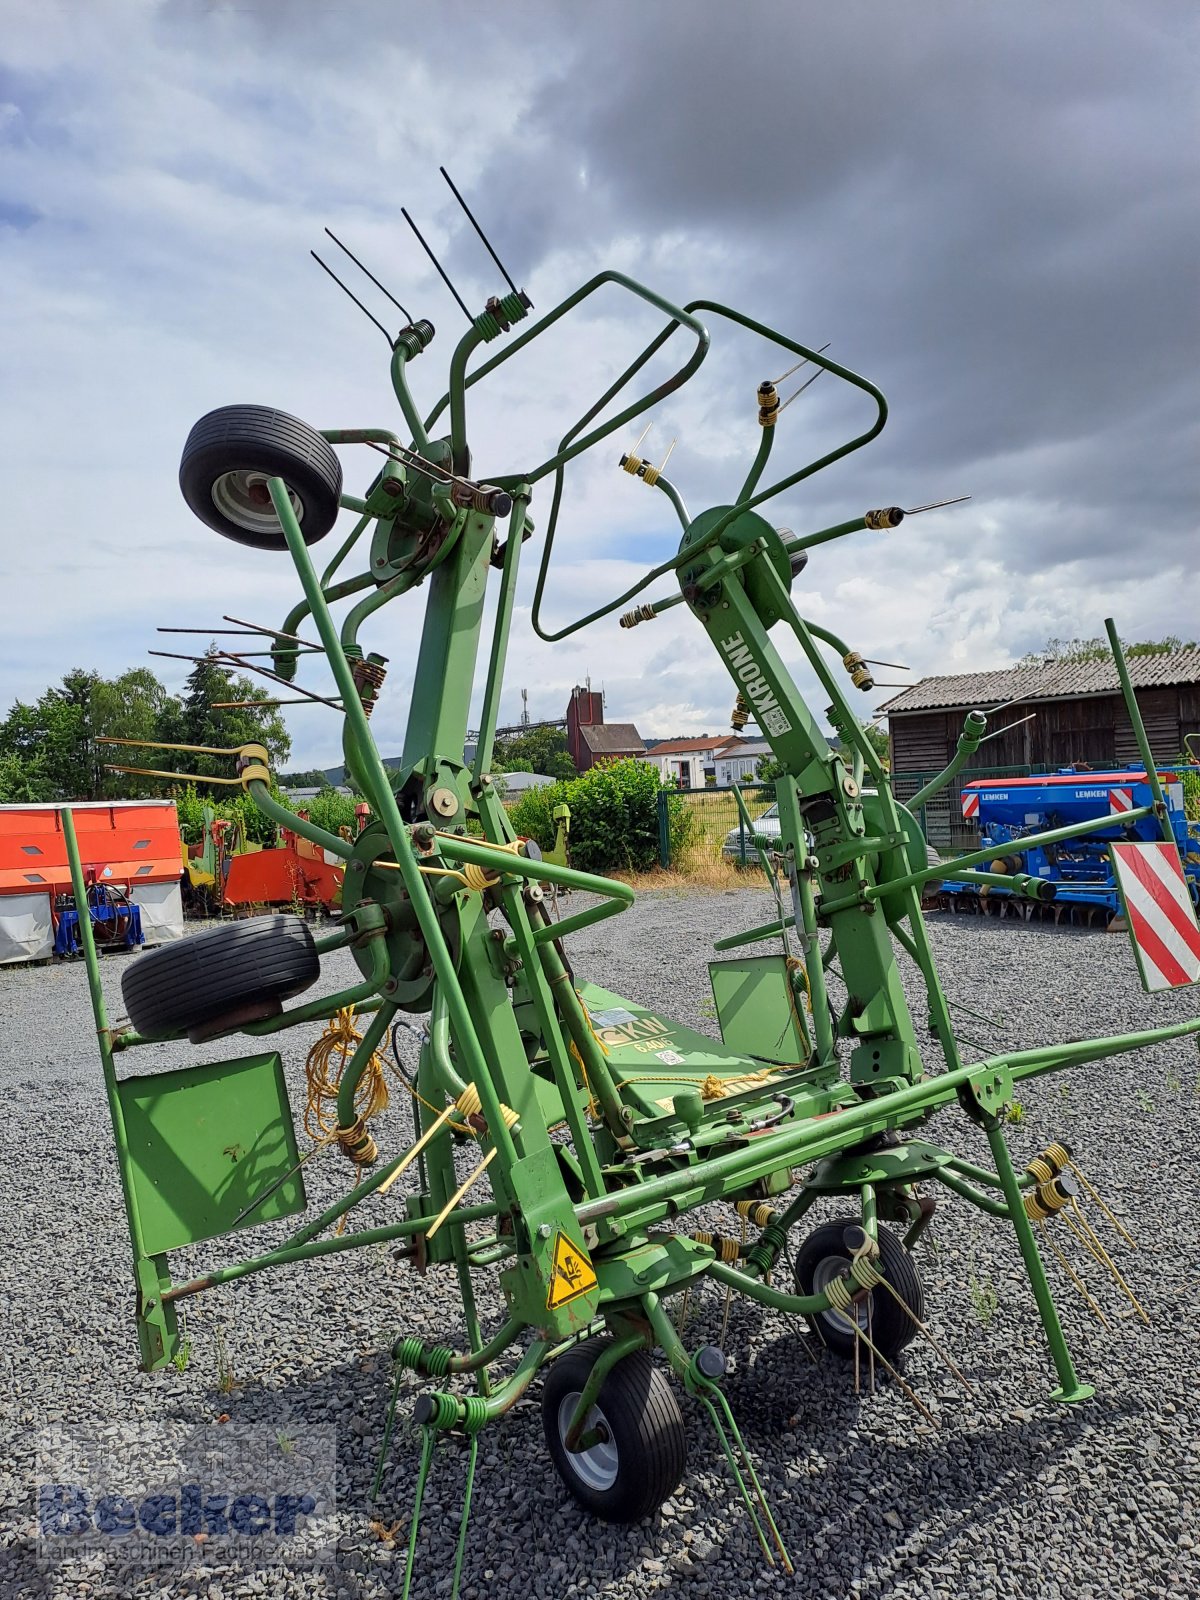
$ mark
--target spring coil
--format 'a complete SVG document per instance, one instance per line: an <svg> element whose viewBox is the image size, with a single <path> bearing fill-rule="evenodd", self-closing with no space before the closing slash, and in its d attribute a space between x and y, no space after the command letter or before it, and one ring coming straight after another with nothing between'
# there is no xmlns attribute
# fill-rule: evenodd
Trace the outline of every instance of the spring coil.
<svg viewBox="0 0 1200 1600"><path fill-rule="evenodd" d="M624 629L631 629L640 623L655 620L657 613L651 604L642 604L622 614L619 620L619 626Z"/></svg>
<svg viewBox="0 0 1200 1600"><path fill-rule="evenodd" d="M392 348L401 350L408 359L413 359L425 349L433 339L435 332L433 324L425 319L420 319L399 332Z"/></svg>
<svg viewBox="0 0 1200 1600"><path fill-rule="evenodd" d="M351 672L365 715L369 718L387 675L387 666L385 660L374 655L370 657L351 661Z"/></svg>
<svg viewBox="0 0 1200 1600"><path fill-rule="evenodd" d="M741 1200L736 1202L735 1209L739 1215L761 1229L767 1228L771 1223L775 1221L778 1214L775 1209L763 1202L751 1200Z"/></svg>
<svg viewBox="0 0 1200 1600"><path fill-rule="evenodd" d="M1069 1186L1056 1177L1047 1182L1040 1183L1037 1189L1026 1193L1023 1202L1025 1211L1031 1220L1040 1221L1048 1220L1069 1205L1074 1198L1073 1185Z"/></svg>
<svg viewBox="0 0 1200 1600"><path fill-rule="evenodd" d="M747 724L750 718L750 711L742 693L738 692L731 717L731 726L735 732L740 732Z"/></svg>
<svg viewBox="0 0 1200 1600"><path fill-rule="evenodd" d="M766 381L758 386L757 397L759 407L758 420L761 427L773 427L777 420L780 407L780 398L773 382Z"/></svg>
<svg viewBox="0 0 1200 1600"><path fill-rule="evenodd" d="M475 1118L482 1118L482 1109L481 1100L476 1086L472 1083L467 1085L457 1098L455 1103L460 1113L469 1120ZM519 1120L518 1115L514 1110L502 1104L500 1108L502 1118L506 1127L511 1130Z"/></svg>
<svg viewBox="0 0 1200 1600"><path fill-rule="evenodd" d="M904 513L901 508L893 506L885 508L870 510L865 513L863 520L866 528L878 530L895 528L903 519Z"/></svg>
<svg viewBox="0 0 1200 1600"><path fill-rule="evenodd" d="M740 1258L742 1246L738 1240L704 1231L696 1231L691 1234L692 1241L711 1248L715 1251L717 1260L727 1263L736 1263Z"/></svg>
<svg viewBox="0 0 1200 1600"><path fill-rule="evenodd" d="M355 1166L362 1167L373 1165L378 1158L378 1149L375 1141L360 1117L349 1128L337 1130L336 1141L343 1153Z"/></svg>

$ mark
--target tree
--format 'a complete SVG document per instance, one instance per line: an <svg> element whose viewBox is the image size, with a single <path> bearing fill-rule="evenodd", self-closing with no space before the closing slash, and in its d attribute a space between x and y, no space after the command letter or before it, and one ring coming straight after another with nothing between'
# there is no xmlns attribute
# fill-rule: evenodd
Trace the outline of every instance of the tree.
<svg viewBox="0 0 1200 1600"><path fill-rule="evenodd" d="M1107 637L1048 639L1041 650L1028 653L1018 660L1018 666L1025 667L1046 665L1054 663L1081 663L1108 659L1112 653ZM1197 648L1195 641L1184 641L1176 635L1168 635L1159 640L1121 641L1123 651L1128 658L1171 653L1185 649Z"/></svg>
<svg viewBox="0 0 1200 1600"><path fill-rule="evenodd" d="M244 676L232 674L218 663L215 645L202 657L187 679L181 707L181 742L227 749L252 741L266 745L272 768L287 760L292 744L279 711L265 706L227 706L221 702L253 701L260 702L270 699L269 693ZM200 775L233 776L228 759L217 756L178 753L180 769Z"/></svg>
<svg viewBox="0 0 1200 1600"><path fill-rule="evenodd" d="M173 743L199 743L227 748L254 741L266 744L273 764L286 759L291 743L279 713L265 705L226 710L213 702L268 699L268 693L246 678L229 674L217 665L211 650L189 679L186 699L172 696L148 667L132 668L110 680L78 667L65 674L60 686L48 689L32 704L16 702L0 724L0 801L17 802L111 799L164 794L164 780L105 771L108 764L155 767L205 775L234 776L232 763L219 757L194 757L182 752L108 746L97 742L103 736Z"/></svg>
<svg viewBox="0 0 1200 1600"><path fill-rule="evenodd" d="M532 727L524 732L496 742L496 764L498 770L536 772L564 782L579 775L569 752L565 731L557 727Z"/></svg>

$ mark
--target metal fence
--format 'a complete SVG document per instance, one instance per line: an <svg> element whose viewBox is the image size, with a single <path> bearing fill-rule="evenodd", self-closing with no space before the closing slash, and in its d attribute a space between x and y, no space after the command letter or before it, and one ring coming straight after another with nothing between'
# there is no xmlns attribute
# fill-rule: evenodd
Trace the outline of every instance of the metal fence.
<svg viewBox="0 0 1200 1600"><path fill-rule="evenodd" d="M728 850L731 859L755 866L758 860L752 836L743 825L733 789L711 787L661 791L658 799L660 861L663 867L672 866L672 842L670 822L670 806L675 799L680 801L691 821L686 837L689 845L698 845L716 855ZM774 784L742 784L741 794L752 822L773 807L775 802Z"/></svg>
<svg viewBox="0 0 1200 1600"><path fill-rule="evenodd" d="M758 864L753 837L742 824L733 789L712 787L661 791L659 798L659 829L660 861L665 868L673 865L669 805L677 795L693 822L687 840L749 865ZM965 784L976 779L999 779L1031 776L1049 770L1041 765L964 769L947 787L916 809L917 819L929 843L942 854L964 853L981 846L977 824L962 817L960 792ZM931 771L899 771L891 775L895 799L905 803L938 774ZM751 819L756 820L774 806L774 784L742 785L741 792ZM767 830L777 835L777 827Z"/></svg>

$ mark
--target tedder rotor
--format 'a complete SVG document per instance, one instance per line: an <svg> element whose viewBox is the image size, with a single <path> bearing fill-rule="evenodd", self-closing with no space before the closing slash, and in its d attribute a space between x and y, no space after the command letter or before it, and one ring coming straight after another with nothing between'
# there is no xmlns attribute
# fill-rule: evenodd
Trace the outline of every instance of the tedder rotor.
<svg viewBox="0 0 1200 1600"><path fill-rule="evenodd" d="M325 832L274 798L264 747L230 751L230 776L266 814L345 864L341 921L318 939L300 917L275 914L208 930L140 957L123 979L131 1029L108 1029L88 924L82 926L133 1252L141 1365L154 1371L177 1353L179 1308L190 1297L265 1269L386 1241L416 1268L456 1274L469 1341L461 1350L400 1334L394 1366L429 1380L414 1409L424 1439L409 1548L436 1439L450 1429L476 1439L540 1378L547 1449L568 1490L597 1516L630 1521L654 1511L685 1474L685 1433L677 1386L710 1417L767 1559L789 1561L721 1386L727 1362L718 1346L687 1347L671 1302L705 1278L760 1305L805 1316L830 1350L895 1372L905 1344L926 1328L917 1247L941 1185L1014 1229L1064 1403L1092 1394L1072 1365L1034 1229L1078 1201L1080 1180L1069 1150L1058 1144L1018 1172L1002 1128L1019 1081L1200 1031L1199 1021L964 1060L921 916L922 887L946 879L995 882L977 855L935 863L847 700L840 669L861 689L874 686L864 657L802 615L793 598L810 549L863 529L895 529L906 513L885 507L802 537L777 529L763 513L769 501L870 442L885 425L885 397L866 379L738 311L705 299L679 307L619 272L604 271L524 329L532 304L515 286L487 303L451 353L447 393L423 417L408 377L435 337L429 320L409 320L390 344L391 377L404 426L318 429L267 406L226 406L196 423L182 453L181 488L192 510L222 536L291 556L304 597L269 639L275 678L293 683L313 630L335 681L348 777L369 803L373 819L353 841ZM755 720L779 762L775 919L719 940L713 978L722 1043L586 980L566 951L570 934L627 909L629 886L548 860L515 833L489 774L518 574L538 484L551 488L532 618L541 639L557 641L618 610L628 628L681 604L710 639L736 694L735 720ZM680 522L679 548L625 593L553 632L541 615L567 467L691 379L708 353L712 319L749 332L859 393L868 422L849 442L762 487L782 411L777 379L758 388L758 444L730 500L690 515L675 484L630 449L620 464L664 497ZM655 308L664 326L549 455L479 479L468 446L468 392L601 289L619 290ZM172 1251L304 1212L304 1177L276 1037L292 1027L344 1017L349 1006L364 1020L339 1077L326 1147L348 1156L360 1178L349 1194L269 1247L184 1282L171 1273ZM365 623L424 583L427 600L401 768L385 770L368 721L387 663L359 643ZM390 1029L410 1017L420 1033L416 1139L407 1150L379 1150L361 1092ZM1160 821L1162 840L1129 845L1126 876L1169 880L1179 861L1113 626L1108 629L1153 796L1137 813ZM177 1069L118 1077L115 1058L182 1035L193 1041L249 1034L253 1053ZM924 1135L934 1114L953 1109L985 1131L992 1165L974 1165ZM499 587L474 760L463 758L489 582ZM818 678L842 745L834 750L783 660L785 639ZM672 338L689 346L675 374L613 413L612 403ZM294 1003L335 949L351 951L360 981L314 1001ZM900 953L920 970L937 1061L925 1061L901 981ZM373 446L385 459L361 495L345 492L337 447ZM1200 939L1185 897L1172 950L1185 983L1200 977ZM501 1327L485 1338L472 1284L495 1271L507 1311ZM790 1245L792 1232L820 1197L841 1197L845 1214ZM322 574L310 554L345 508L357 519ZM688 1226L688 1214L715 1201L732 1207L727 1237ZM558 887L595 897L553 921L549 891ZM1017 896L1045 897L1046 885L1017 873L1004 883ZM77 903L86 893L68 819ZM973 712L963 737L973 751L984 730ZM462 1182L454 1160L464 1146L477 1151ZM638 599L660 578L675 586L659 600ZM771 1282L786 1257L795 1277Z"/></svg>

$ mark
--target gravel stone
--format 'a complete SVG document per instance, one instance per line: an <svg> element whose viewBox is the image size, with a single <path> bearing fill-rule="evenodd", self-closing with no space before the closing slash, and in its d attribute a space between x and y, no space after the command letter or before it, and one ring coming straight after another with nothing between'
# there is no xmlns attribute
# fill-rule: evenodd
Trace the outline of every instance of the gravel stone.
<svg viewBox="0 0 1200 1600"><path fill-rule="evenodd" d="M931 1329L970 1379L967 1396L921 1339L908 1349L904 1375L938 1421L930 1426L893 1382L856 1396L852 1373L828 1355L806 1353L793 1320L734 1300L724 1343L735 1364L725 1388L798 1571L792 1580L767 1569L708 1422L685 1402L691 1464L669 1513L629 1528L590 1521L567 1495L547 1461L535 1397L483 1436L463 1578L466 1600L521 1593L633 1600L651 1589L697 1600L776 1592L798 1599L1038 1595L1045 1600L1183 1600L1199 1592L1200 1342L1195 1305L1200 1062L1194 1042L1182 1041L1021 1085L1022 1119L1007 1130L1018 1165L1059 1137L1141 1245L1129 1252L1090 1201L1086 1211L1152 1319L1145 1328L1100 1266L1064 1233L1053 1235L1099 1299L1111 1326L1102 1329L1051 1258L1048 1268L1077 1366L1098 1397L1075 1409L1050 1403L1053 1372L1010 1229L944 1192L920 1259ZM404 1420L421 1385L406 1377L379 1502L368 1500L390 1389L389 1345L400 1332L455 1344L466 1339L449 1270L422 1277L373 1248L250 1277L189 1303L190 1363L151 1377L137 1372L128 1243L82 964L0 969L1 1077L8 1113L0 1127L6 1223L0 1287L6 1334L0 1349L0 1600L137 1600L183 1595L379 1600L400 1591L419 1445ZM332 1422L338 1437L338 1551L330 1568L261 1568L220 1559L177 1572L127 1570L114 1555L39 1568L32 1521L36 1431L55 1420L97 1432L141 1421L212 1422L219 1416L280 1428ZM927 921L949 997L995 1018L995 1027L960 1011L968 1059L1007 1048L1147 1027L1196 1014L1196 992L1149 998L1141 991L1125 936L936 914ZM576 972L714 1035L706 965L714 937L767 920L770 903L761 887L714 895L647 892L628 913L568 940ZM414 1600L449 1591L466 1456L454 1443L438 1449L421 1520ZM251 1053L257 1041L158 1045L118 1064L139 1072ZM345 1192L353 1175L333 1151L305 1166L311 1214ZM704 1285L694 1290L685 1337L690 1346L720 1338L724 1294ZM933 1121L929 1136L986 1165L984 1136L952 1108ZM318 1027L280 1037L294 1113L303 1108L303 1062ZM411 1142L411 1109L398 1091L375 1131L385 1152ZM191 1275L243 1253L228 1240L179 1253L175 1275ZM346 984L353 963L338 951L306 999ZM113 1020L120 1016L120 974L131 957L109 956L102 971ZM494 1282L480 1279L479 1312L490 1335L504 1311ZM408 1174L378 1203L372 1219L401 1215ZM247 1252L282 1238L286 1223L248 1231ZM725 1208L709 1208L695 1226L730 1226ZM397 1528L385 1544L370 1519ZM940 1058L922 1028L928 1066ZM905 975L918 1019L920 988ZM818 1205L814 1225L838 1208Z"/></svg>

